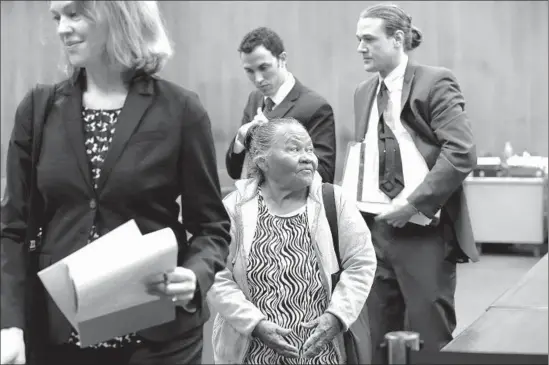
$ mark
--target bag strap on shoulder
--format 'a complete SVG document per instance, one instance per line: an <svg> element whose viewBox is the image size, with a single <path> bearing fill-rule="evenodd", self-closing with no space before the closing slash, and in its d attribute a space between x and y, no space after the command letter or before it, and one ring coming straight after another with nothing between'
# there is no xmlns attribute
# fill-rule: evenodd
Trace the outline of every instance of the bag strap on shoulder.
<svg viewBox="0 0 549 365"><path fill-rule="evenodd" d="M323 201L326 214L331 232L332 237L333 241L334 249L337 259L339 267L342 268L339 247L338 231L338 227L337 212L335 200L334 189L333 185L329 183L322 183L322 189Z"/></svg>

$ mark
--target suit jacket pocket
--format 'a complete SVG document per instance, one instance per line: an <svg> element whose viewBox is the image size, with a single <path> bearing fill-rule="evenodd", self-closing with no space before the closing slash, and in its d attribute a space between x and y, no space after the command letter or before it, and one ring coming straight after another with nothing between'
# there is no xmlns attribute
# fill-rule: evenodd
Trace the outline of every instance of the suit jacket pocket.
<svg viewBox="0 0 549 365"><path fill-rule="evenodd" d="M163 140L167 139L167 133L162 130L155 130L153 131L145 131L134 134L129 141L125 152L128 152L132 157L132 161L127 165L132 166L142 165L147 158L155 155L151 152L161 145Z"/></svg>
<svg viewBox="0 0 549 365"><path fill-rule="evenodd" d="M166 138L167 134L167 132L162 130L153 130L149 131L144 131L135 133L130 139L129 144L134 144L144 142L161 140Z"/></svg>

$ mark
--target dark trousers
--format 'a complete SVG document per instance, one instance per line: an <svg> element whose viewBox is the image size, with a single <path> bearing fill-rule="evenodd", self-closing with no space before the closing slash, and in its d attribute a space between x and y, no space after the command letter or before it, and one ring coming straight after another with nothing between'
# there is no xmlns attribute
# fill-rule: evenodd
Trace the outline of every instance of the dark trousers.
<svg viewBox="0 0 549 365"><path fill-rule="evenodd" d="M81 349L73 345L57 345L48 347L44 357L40 364L93 365L97 364L102 365L112 364L121 365L149 365L201 364L202 360L203 336L203 327L201 326L188 332L181 336L165 342L155 342L143 339L140 344L126 346L122 348L85 348Z"/></svg>
<svg viewBox="0 0 549 365"><path fill-rule="evenodd" d="M401 228L395 228L383 222L376 222L372 215L363 215L370 229L378 263L374 283L367 301L368 315L370 321L374 364L386 364L386 350L380 346L387 332L407 330L419 333L425 349L438 350L452 340L452 333L456 326L456 321L454 297L456 286L456 275L455 246L451 240L452 235L448 234L450 226L442 221L438 226L420 226L410 223Z"/></svg>

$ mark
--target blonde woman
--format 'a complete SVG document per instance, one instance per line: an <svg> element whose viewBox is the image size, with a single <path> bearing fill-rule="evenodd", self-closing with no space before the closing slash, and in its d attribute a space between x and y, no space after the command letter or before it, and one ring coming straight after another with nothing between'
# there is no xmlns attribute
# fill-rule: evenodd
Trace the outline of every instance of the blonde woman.
<svg viewBox="0 0 549 365"><path fill-rule="evenodd" d="M209 117L195 93L155 76L173 52L154 1L53 1L48 5L68 61L69 78L56 85L52 103L43 128L39 158L35 171L31 171L33 92L29 92L19 105L8 152L7 183L2 209L1 235L2 263L1 297L2 301L1 363L23 363L27 360L47 364L180 364L201 362L203 325L210 315L204 300L218 270L223 269L228 252L229 219L222 204ZM177 304L175 321L117 338L83 349L79 345L79 336L42 288L33 294L31 303L23 294L36 277L36 272L58 261L130 219L135 219L143 234L169 226L177 236L180 248L175 269L166 274L166 281L151 289ZM28 252L25 245L29 211L38 218L42 232L37 267L28 270ZM34 181L38 203L30 207L27 199ZM179 222L178 196L184 201L182 214L184 225ZM30 312L24 310L29 304L36 304ZM191 242L187 241L186 230L192 234Z"/></svg>

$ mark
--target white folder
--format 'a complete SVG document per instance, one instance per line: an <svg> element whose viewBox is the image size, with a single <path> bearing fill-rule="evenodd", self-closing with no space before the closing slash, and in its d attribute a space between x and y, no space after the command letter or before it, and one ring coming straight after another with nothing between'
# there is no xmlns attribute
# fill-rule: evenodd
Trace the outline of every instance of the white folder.
<svg viewBox="0 0 549 365"><path fill-rule="evenodd" d="M168 228L142 235L135 222L131 220L53 265L37 273L49 294L70 323L78 331L82 348L107 340L168 322L175 320L175 306L172 301L147 292L148 285L158 280L164 272L171 271L176 267L178 247L174 233Z"/></svg>
<svg viewBox="0 0 549 365"><path fill-rule="evenodd" d="M343 177L341 185L346 195L351 198L355 199L357 206L360 211L377 215L388 212L391 208L391 202L378 200L364 199L363 195L361 179L364 179L364 175L370 172L364 171L363 160L360 150L364 148L363 143L353 141L348 143L347 148L343 173ZM433 220L421 214L415 214L408 222L424 226L431 224ZM393 201L404 200L408 197L401 194ZM434 217L440 218L440 211Z"/></svg>

